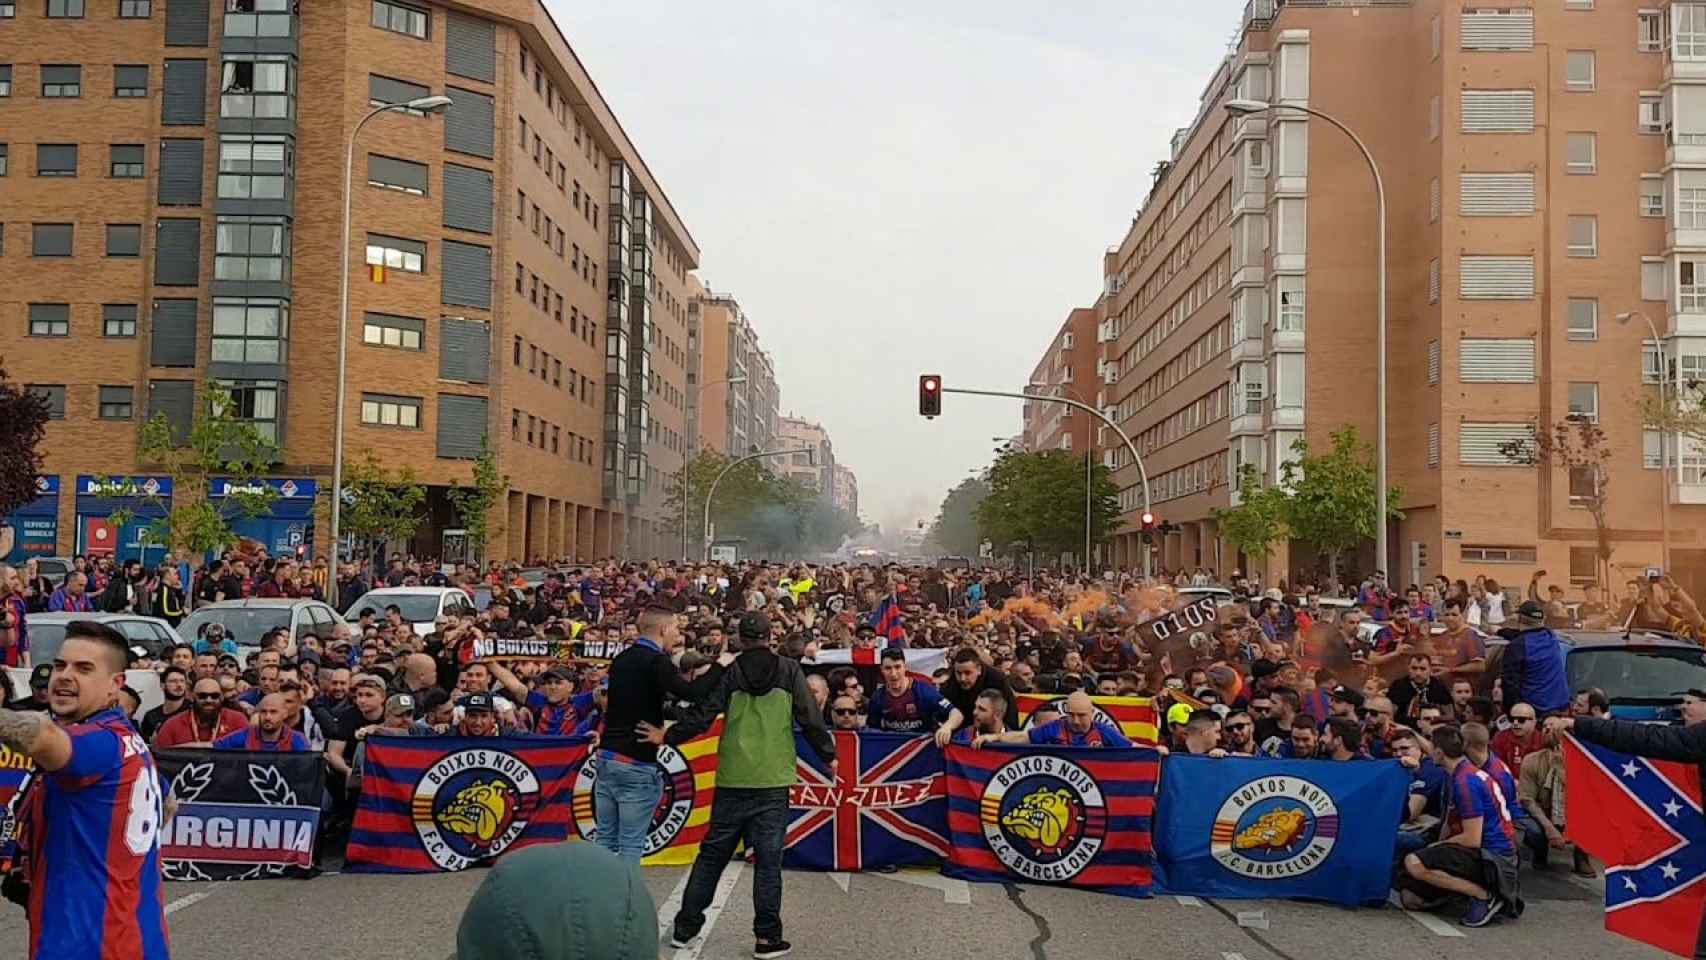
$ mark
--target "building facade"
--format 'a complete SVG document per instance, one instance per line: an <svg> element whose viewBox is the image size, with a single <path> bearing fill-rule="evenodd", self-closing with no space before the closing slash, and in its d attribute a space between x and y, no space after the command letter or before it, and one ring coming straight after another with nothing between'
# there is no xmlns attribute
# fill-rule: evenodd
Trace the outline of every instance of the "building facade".
<svg viewBox="0 0 1706 960"><path fill-rule="evenodd" d="M351 132L376 106L441 95L452 101L442 116L386 110L364 124L353 150L346 401L342 407L346 464L370 456L384 468L410 467L429 490L427 520L408 548L424 556L461 553L446 489L467 482L484 441L510 483L494 513L489 558L581 557L642 552L655 545L663 475L677 469L685 444L686 303L698 247L540 0L473 0L454 7L388 0L356 4L127 2L0 6L0 238L9 295L0 299L0 348L11 376L47 394L57 417L48 429L43 500L34 505L36 552L134 551L133 533L102 528L114 504L94 476L123 473L162 486L135 455L138 421L160 413L184 430L208 380L231 390L237 412L280 445L274 484L291 486L288 522L266 525L267 548L313 550L326 534L336 423L343 183ZM173 496L219 495L217 477L206 491L173 491Z"/></svg>
<svg viewBox="0 0 1706 960"><path fill-rule="evenodd" d="M1220 538L1212 511L1235 503L1235 481L1246 467L1273 484L1301 440L1317 451L1343 426L1375 439L1376 211L1369 168L1348 138L1328 123L1293 110L1233 115L1224 106L1237 98L1322 110L1358 133L1381 168L1388 207L1388 449L1391 484L1402 488L1388 558L1363 557L1405 584L1443 573L1521 583L1538 568L1553 582L1621 581L1661 561L1665 525L1677 575L1698 589L1706 577L1706 551L1697 532L1706 516L1706 463L1700 447L1645 431L1638 405L1662 377L1691 381L1706 360L1706 232L1697 231L1706 175L1706 4L1565 3L1485 9L1429 1L1323 5L1252 0L1233 51L1209 78L1195 122L1178 132L1129 231L1106 260L1104 347L1109 404L1142 450L1157 514L1180 527L1152 547L1161 567L1267 568L1272 578L1314 568L1315 558L1282 546L1267 558L1241 557ZM1596 570L1592 475L1510 455L1572 417L1598 422L1610 450L1605 532L1614 550L1609 572ZM1132 459L1104 434L1105 455L1117 468L1126 520L1114 559L1135 567L1145 550L1135 517L1144 505Z"/></svg>
<svg viewBox="0 0 1706 960"><path fill-rule="evenodd" d="M831 439L827 431L820 423L789 415L779 418L779 431L770 448L777 451L788 450L810 452L796 452L775 459L773 470L781 476L795 481L813 491L826 503L833 503L835 495L836 463Z"/></svg>
<svg viewBox="0 0 1706 960"><path fill-rule="evenodd" d="M1102 405L1098 398L1102 385L1099 373L1103 362L1097 339L1097 314L1094 308L1073 309L1057 330L1031 374L1028 391L1039 395L1064 397L1098 408ZM1095 435L1093 419L1083 412L1061 404L1031 401L1023 405L1022 445L1024 449L1032 451L1060 449L1082 453L1093 450Z"/></svg>
<svg viewBox="0 0 1706 960"><path fill-rule="evenodd" d="M832 497L832 505L838 510L856 519L859 517L859 499L857 475L851 468L838 461L835 466L835 480Z"/></svg>
<svg viewBox="0 0 1706 960"><path fill-rule="evenodd" d="M779 389L771 356L760 347L756 330L734 297L707 290L689 304L690 343L696 352L700 388L688 402L693 405L699 449L711 449L728 456L738 456L753 452L771 450L780 426Z"/></svg>

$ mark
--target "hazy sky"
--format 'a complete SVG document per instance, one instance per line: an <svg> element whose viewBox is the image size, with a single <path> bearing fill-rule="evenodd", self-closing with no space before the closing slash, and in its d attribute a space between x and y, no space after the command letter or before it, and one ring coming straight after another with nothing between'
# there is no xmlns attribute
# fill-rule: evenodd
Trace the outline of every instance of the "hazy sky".
<svg viewBox="0 0 1706 960"><path fill-rule="evenodd" d="M837 458L858 473L862 515L890 531L932 518L947 489L992 458L993 439L1020 431L1020 402L946 395L943 417L927 423L916 414L916 375L939 371L947 385L1018 391L1070 308L1093 303L1101 284L1101 253L1121 239L1174 130L1194 119L1200 94L1234 35L1245 0L1081 0L1052 4L1006 0L720 0L710 3L603 4L546 2L702 249L701 279L740 302L776 361L783 412L821 420L830 432Z"/></svg>

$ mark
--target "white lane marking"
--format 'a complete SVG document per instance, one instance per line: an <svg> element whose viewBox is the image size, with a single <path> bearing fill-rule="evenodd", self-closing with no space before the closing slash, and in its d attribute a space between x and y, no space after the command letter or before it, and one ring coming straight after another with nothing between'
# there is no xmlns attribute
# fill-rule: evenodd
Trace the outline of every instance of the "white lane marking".
<svg viewBox="0 0 1706 960"><path fill-rule="evenodd" d="M1195 907L1199 907L1204 906L1204 902L1198 897L1186 895L1176 895L1175 900L1181 905Z"/></svg>
<svg viewBox="0 0 1706 960"><path fill-rule="evenodd" d="M724 872L714 893L713 898L705 913L705 922L698 937L687 947L677 950L674 955L674 960L698 960L705 945L708 941L732 891L746 866L745 859L733 861Z"/></svg>
<svg viewBox="0 0 1706 960"><path fill-rule="evenodd" d="M969 884L961 879L948 877L933 873L917 871L903 871L894 874L871 873L864 875L876 878L893 881L941 891L946 904L968 905L972 902Z"/></svg>
<svg viewBox="0 0 1706 960"><path fill-rule="evenodd" d="M1222 960L1247 960L1243 954L1234 952L1222 952L1221 954Z"/></svg>
<svg viewBox="0 0 1706 960"><path fill-rule="evenodd" d="M666 944L671 933L674 916L679 911L691 872L690 868L685 871L660 908L657 916L660 942Z"/></svg>
<svg viewBox="0 0 1706 960"><path fill-rule="evenodd" d="M169 915L177 911L193 905L211 896L211 891L189 894L164 905L164 914Z"/></svg>
<svg viewBox="0 0 1706 960"><path fill-rule="evenodd" d="M1389 903L1410 917L1427 930L1438 936L1445 937L1462 938L1466 936L1464 932L1448 922L1429 913L1418 911L1411 911L1403 907L1397 892L1392 892L1389 896Z"/></svg>
<svg viewBox="0 0 1706 960"><path fill-rule="evenodd" d="M831 871L828 875L831 880L845 893L849 892L850 888L850 877L848 873L844 872L835 872Z"/></svg>

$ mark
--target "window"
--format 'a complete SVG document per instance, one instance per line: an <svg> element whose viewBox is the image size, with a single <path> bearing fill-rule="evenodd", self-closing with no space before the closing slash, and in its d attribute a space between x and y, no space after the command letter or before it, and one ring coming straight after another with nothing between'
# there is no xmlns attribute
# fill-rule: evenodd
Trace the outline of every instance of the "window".
<svg viewBox="0 0 1706 960"><path fill-rule="evenodd" d="M64 337L69 335L69 305L62 303L30 303L28 307L28 328L30 337Z"/></svg>
<svg viewBox="0 0 1706 960"><path fill-rule="evenodd" d="M1427 288L1429 304L1438 303L1441 291L1441 268L1439 259L1435 258L1429 261Z"/></svg>
<svg viewBox="0 0 1706 960"><path fill-rule="evenodd" d="M1640 264L1641 299L1649 301L1661 301L1665 299L1667 287L1665 264L1662 258L1643 258Z"/></svg>
<svg viewBox="0 0 1706 960"><path fill-rule="evenodd" d="M1661 361L1658 343L1651 339L1643 338L1641 362L1642 366L1642 382L1648 384L1657 384L1661 382Z"/></svg>
<svg viewBox="0 0 1706 960"><path fill-rule="evenodd" d="M145 173L144 146L138 145L115 144L110 146L110 154L109 173L112 178L142 178Z"/></svg>
<svg viewBox="0 0 1706 960"><path fill-rule="evenodd" d="M1441 359L1441 348L1438 340L1430 340L1427 345L1426 352L1426 368L1428 385L1436 385L1440 382Z"/></svg>
<svg viewBox="0 0 1706 960"><path fill-rule="evenodd" d="M1427 438L1426 465L1431 468L1439 467L1440 451L1440 427L1438 422L1428 424Z"/></svg>
<svg viewBox="0 0 1706 960"><path fill-rule="evenodd" d="M1661 435L1658 430L1643 430L1642 443L1642 451L1643 465L1644 469L1663 469L1666 454L1674 462L1676 452L1674 440L1665 445L1668 449L1661 451Z"/></svg>
<svg viewBox="0 0 1706 960"><path fill-rule="evenodd" d="M129 386L100 386L98 390L99 402L99 418L105 420L130 420L133 416L133 400L134 388Z"/></svg>
<svg viewBox="0 0 1706 960"><path fill-rule="evenodd" d="M1442 124L1442 104L1441 99L1437 94L1430 99L1429 110L1429 141L1436 141L1440 136Z"/></svg>
<svg viewBox="0 0 1706 960"><path fill-rule="evenodd" d="M1654 93L1641 93L1638 100L1638 132L1642 134L1657 135L1664 133L1664 103L1662 94Z"/></svg>
<svg viewBox="0 0 1706 960"><path fill-rule="evenodd" d="M284 55L256 55L239 58L226 57L222 69L220 116L224 118L289 118L294 116L294 96L296 84L296 71L294 58Z"/></svg>
<svg viewBox="0 0 1706 960"><path fill-rule="evenodd" d="M1706 229L1706 172L1685 169L1677 171L1677 196L1676 227L1680 229Z"/></svg>
<svg viewBox="0 0 1706 960"><path fill-rule="evenodd" d="M274 444L278 443L279 392L281 387L277 381L222 381L221 385L229 392L231 417L252 426L262 438Z"/></svg>
<svg viewBox="0 0 1706 960"><path fill-rule="evenodd" d="M9 159L9 148L8 144L0 143L0 176L4 176L8 173Z"/></svg>
<svg viewBox="0 0 1706 960"><path fill-rule="evenodd" d="M220 216L217 223L216 242L215 279L243 281L287 281L290 274L290 221L281 217L237 216Z"/></svg>
<svg viewBox="0 0 1706 960"><path fill-rule="evenodd" d="M45 98L78 98L82 94L80 81L81 71L80 65L44 65L40 67L41 81L41 96Z"/></svg>
<svg viewBox="0 0 1706 960"><path fill-rule="evenodd" d="M136 336L137 308L136 304L103 304L102 309L103 337L127 338Z"/></svg>
<svg viewBox="0 0 1706 960"><path fill-rule="evenodd" d="M1597 339L1597 329L1599 305L1597 299L1569 299L1567 309L1567 339L1574 341L1593 341Z"/></svg>
<svg viewBox="0 0 1706 960"><path fill-rule="evenodd" d="M1597 553L1594 547L1583 547L1571 546L1569 550L1569 575L1572 585L1585 586L1597 583L1599 579L1597 573Z"/></svg>
<svg viewBox="0 0 1706 960"><path fill-rule="evenodd" d="M1595 173L1597 169L1597 134L1589 132L1573 132L1567 134L1566 157L1566 173L1582 175Z"/></svg>
<svg viewBox="0 0 1706 960"><path fill-rule="evenodd" d="M46 11L46 16L50 18L82 18L84 14L85 0L47 0Z"/></svg>
<svg viewBox="0 0 1706 960"><path fill-rule="evenodd" d="M214 299L211 361L227 363L283 363L288 335L288 302L282 299L264 298L221 298Z"/></svg>
<svg viewBox="0 0 1706 960"><path fill-rule="evenodd" d="M1589 215L1570 215L1568 219L1568 256L1579 258L1590 258L1597 257L1597 217Z"/></svg>
<svg viewBox="0 0 1706 960"><path fill-rule="evenodd" d="M120 0L118 15L120 19L145 19L151 17L152 7L152 0Z"/></svg>
<svg viewBox="0 0 1706 960"><path fill-rule="evenodd" d="M429 15L427 11L390 0L372 0L371 22L373 26L390 31L407 35L420 39L426 39L429 35Z"/></svg>
<svg viewBox="0 0 1706 960"><path fill-rule="evenodd" d="M228 0L223 20L224 35L230 37L287 37L291 35L291 17L298 4L293 0Z"/></svg>
<svg viewBox="0 0 1706 960"><path fill-rule="evenodd" d="M419 84L376 74L369 74L369 105L375 107L384 105L405 103L430 96L430 88ZM395 112L424 117L424 112L413 110L400 110Z"/></svg>
<svg viewBox="0 0 1706 960"><path fill-rule="evenodd" d="M424 164L369 153L368 181L370 185L423 196L427 193L428 167Z"/></svg>
<svg viewBox="0 0 1706 960"><path fill-rule="evenodd" d="M68 223L33 223L33 255L40 257L71 257L73 250L73 225Z"/></svg>
<svg viewBox="0 0 1706 960"><path fill-rule="evenodd" d="M423 348L424 321L420 319L379 313L367 313L364 318L363 339L364 344L418 351Z"/></svg>
<svg viewBox="0 0 1706 960"><path fill-rule="evenodd" d="M15 18L16 12L16 5L15 0L0 0L0 19L8 19Z"/></svg>
<svg viewBox="0 0 1706 960"><path fill-rule="evenodd" d="M426 245L419 241L370 233L367 237L366 250L366 263L413 273L423 273Z"/></svg>
<svg viewBox="0 0 1706 960"><path fill-rule="evenodd" d="M7 97L11 96L12 79L12 64L0 64L0 97Z"/></svg>
<svg viewBox="0 0 1706 960"><path fill-rule="evenodd" d="M1665 212L1665 199L1663 178L1659 175L1645 175L1640 178L1638 207L1640 215L1644 217L1662 217ZM1706 202L1706 191L1702 191L1699 200Z"/></svg>
<svg viewBox="0 0 1706 960"><path fill-rule="evenodd" d="M420 427L421 399L415 398L370 394L362 395L362 423L370 425L415 429Z"/></svg>
<svg viewBox="0 0 1706 960"><path fill-rule="evenodd" d="M60 420L65 419L66 389L64 385L30 384L25 389L46 399L49 410L49 419Z"/></svg>
<svg viewBox="0 0 1706 960"><path fill-rule="evenodd" d="M1465 338L1459 340L1460 383L1534 383L1536 374L1535 345L1533 338Z"/></svg>
<svg viewBox="0 0 1706 960"><path fill-rule="evenodd" d="M1568 469L1569 497L1572 505L1584 505L1597 498L1599 491L1599 472L1594 466L1573 466Z"/></svg>
<svg viewBox="0 0 1706 960"><path fill-rule="evenodd" d="M1685 258L1678 261L1678 307L1681 312L1692 313L1706 312L1706 259L1695 259Z"/></svg>
<svg viewBox="0 0 1706 960"><path fill-rule="evenodd" d="M222 138L219 146L218 197L235 199L282 199L286 193L286 184L292 175L293 153L291 139L281 136L236 136Z"/></svg>
<svg viewBox="0 0 1706 960"><path fill-rule="evenodd" d="M120 98L143 98L148 96L148 67L144 65L115 65L114 70L114 96Z"/></svg>
<svg viewBox="0 0 1706 960"><path fill-rule="evenodd" d="M1595 52L1591 51L1573 50L1566 53L1566 86L1573 91L1590 91L1595 88L1596 76Z"/></svg>
<svg viewBox="0 0 1706 960"><path fill-rule="evenodd" d="M106 228L106 256L132 258L140 256L141 238L141 226L137 224L108 224Z"/></svg>
<svg viewBox="0 0 1706 960"><path fill-rule="evenodd" d="M1465 545L1460 548L1460 559L1465 562L1496 563L1515 563L1532 564L1537 562L1537 550L1533 547L1501 546L1475 546ZM1591 0L1567 0L1567 6L1577 8L1584 3L1591 8Z"/></svg>
<svg viewBox="0 0 1706 960"><path fill-rule="evenodd" d="M1278 311L1275 330L1282 332L1303 332L1305 325L1305 301L1304 278L1295 276L1284 276L1277 279L1277 291Z"/></svg>
<svg viewBox="0 0 1706 960"><path fill-rule="evenodd" d="M1598 414L1598 384L1590 382L1573 382L1568 385L1568 418L1597 422Z"/></svg>
<svg viewBox="0 0 1706 960"><path fill-rule="evenodd" d="M1638 51L1643 52L1660 52L1663 46L1663 13L1657 10L1638 10Z"/></svg>
<svg viewBox="0 0 1706 960"><path fill-rule="evenodd" d="M77 176L78 156L78 144L37 144L37 176L46 177L73 177Z"/></svg>

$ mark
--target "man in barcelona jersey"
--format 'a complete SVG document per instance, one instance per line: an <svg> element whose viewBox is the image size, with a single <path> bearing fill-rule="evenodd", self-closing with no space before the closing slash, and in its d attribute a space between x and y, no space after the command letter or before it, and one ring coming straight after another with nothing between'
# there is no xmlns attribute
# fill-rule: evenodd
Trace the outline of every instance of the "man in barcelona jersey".
<svg viewBox="0 0 1706 960"><path fill-rule="evenodd" d="M0 709L0 741L33 759L41 777L28 794L23 817L23 851L26 856L31 960L167 960L168 948L157 835L164 817L156 767L143 739L115 702L125 682L128 643L114 628L91 621L71 621L53 665L47 695L52 716Z"/></svg>

